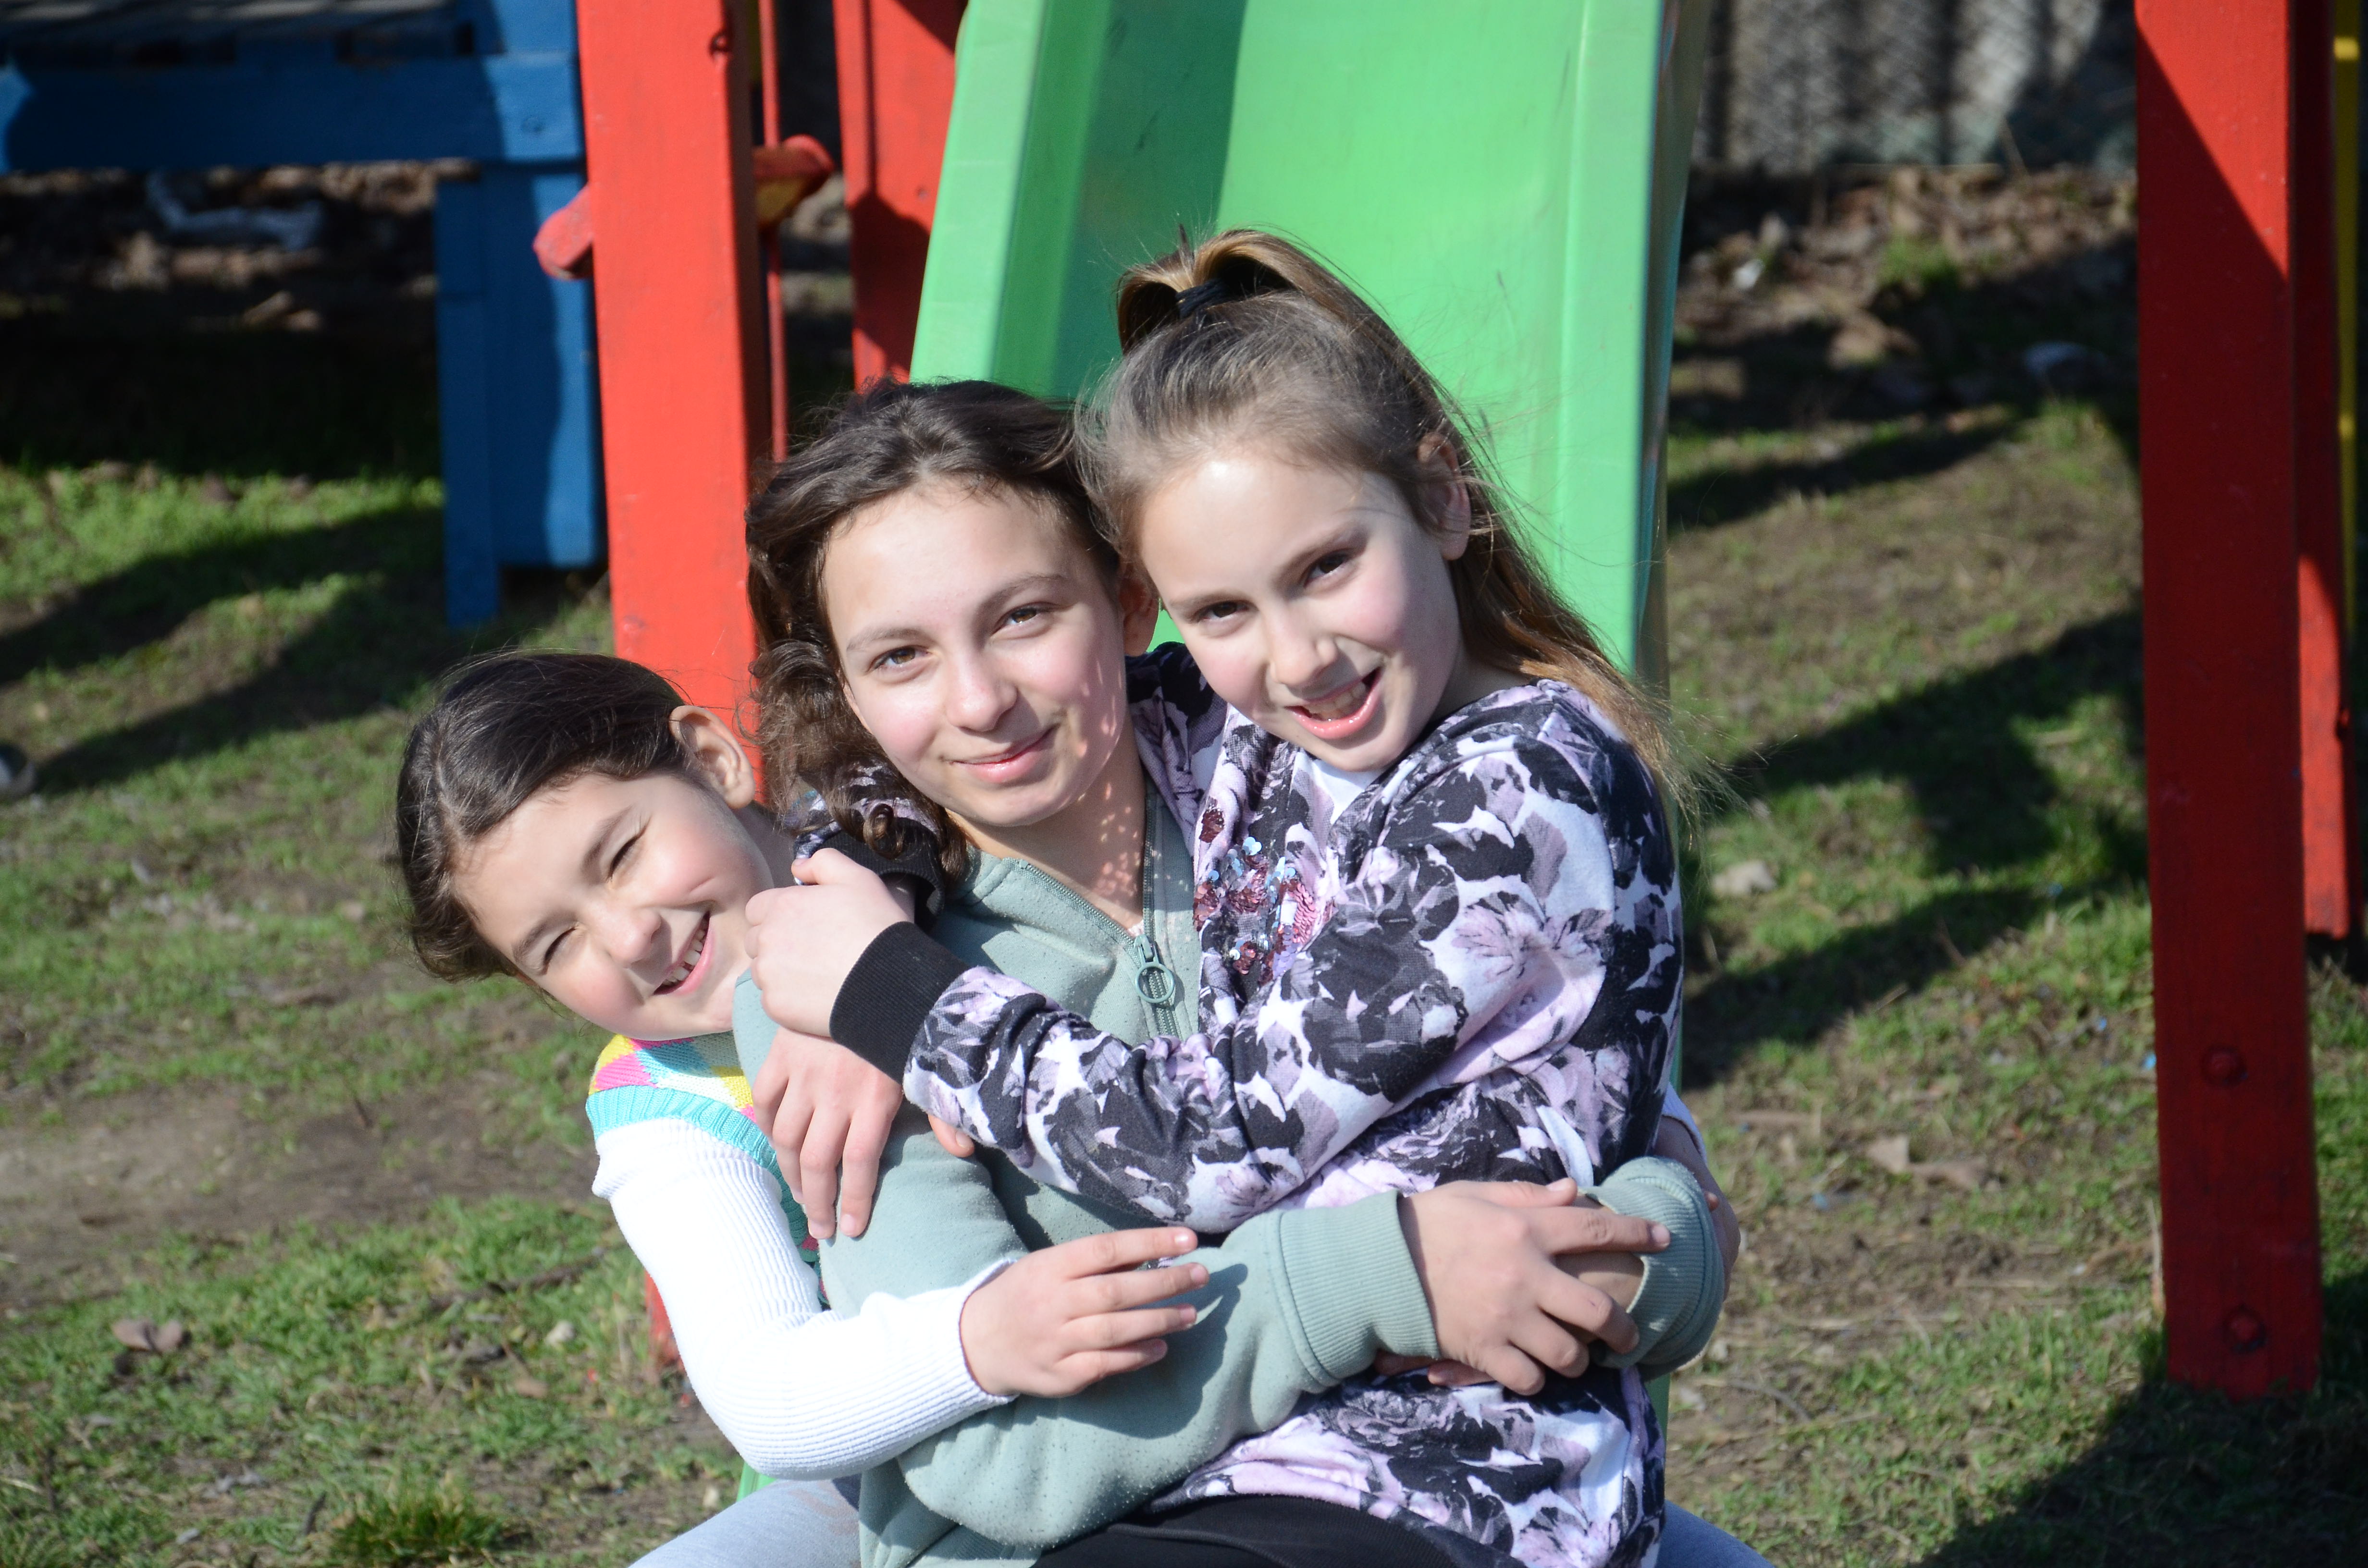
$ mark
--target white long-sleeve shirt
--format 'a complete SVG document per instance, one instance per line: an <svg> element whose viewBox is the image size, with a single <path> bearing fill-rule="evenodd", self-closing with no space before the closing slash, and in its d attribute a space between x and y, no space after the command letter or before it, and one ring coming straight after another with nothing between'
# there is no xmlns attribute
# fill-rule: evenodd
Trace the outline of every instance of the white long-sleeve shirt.
<svg viewBox="0 0 2368 1568"><path fill-rule="evenodd" d="M962 1303L994 1269L956 1287L903 1299L874 1295L854 1317L834 1316L823 1304L815 1272L799 1256L771 1176L747 1154L684 1121L655 1118L600 1132L594 1192L609 1200L623 1235L664 1297L687 1375L704 1406L744 1459L762 1474L788 1479L848 1475L891 1459L925 1437L1006 1401L981 1389L970 1375L959 1335Z"/></svg>

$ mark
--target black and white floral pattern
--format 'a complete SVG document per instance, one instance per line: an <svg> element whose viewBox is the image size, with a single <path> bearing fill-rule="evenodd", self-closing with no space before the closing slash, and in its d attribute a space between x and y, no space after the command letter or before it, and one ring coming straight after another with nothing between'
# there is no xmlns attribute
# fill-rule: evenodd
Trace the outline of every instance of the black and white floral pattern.
<svg viewBox="0 0 2368 1568"><path fill-rule="evenodd" d="M1331 1205L1462 1179L1597 1179L1652 1145L1681 992L1681 923L1672 838L1649 773L1594 705L1565 685L1540 680L1494 694L1452 715L1336 814L1306 756L1213 704L1178 649L1137 664L1137 732L1156 785L1195 833L1196 919L1201 933L1200 1031L1136 1045L1099 1031L1007 975L972 969L941 995L911 1054L905 1085L912 1100L1010 1153L1042 1180L1214 1233L1281 1204ZM1239 1444L1187 1480L1175 1496L1293 1492L1390 1516L1405 1510L1531 1562L1602 1568L1641 1561L1659 1532L1661 1438L1637 1375L1599 1369L1522 1400L1499 1388L1437 1391L1417 1378L1360 1381L1307 1401L1285 1426Z"/></svg>

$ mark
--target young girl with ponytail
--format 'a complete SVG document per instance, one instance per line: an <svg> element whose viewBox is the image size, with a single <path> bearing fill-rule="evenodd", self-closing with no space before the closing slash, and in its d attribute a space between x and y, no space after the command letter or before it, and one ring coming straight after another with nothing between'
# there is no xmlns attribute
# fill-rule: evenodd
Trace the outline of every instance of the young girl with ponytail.
<svg viewBox="0 0 2368 1568"><path fill-rule="evenodd" d="M1209 1232L1281 1207L1325 1208L1467 1178L1600 1181L1655 1144L1681 997L1682 942L1670 805L1684 785L1658 718L1531 564L1491 487L1483 453L1445 395L1379 315L1306 254L1272 236L1237 231L1129 273L1120 290L1122 360L1093 399L1083 428L1098 500L1119 551L1156 585L1185 643L1135 674L1137 689L1169 702L1153 784L1195 831L1198 1028L1133 1045L1009 976L964 961L914 927L871 876L825 854L752 906L751 949L767 1010L786 1028L837 1039L927 1109L1008 1153L1039 1180ZM1417 1376L1364 1377L1307 1398L1281 1426L1235 1444L1156 1502L1144 1530L1233 1496L1315 1499L1396 1522L1451 1560L1598 1566L1647 1562L1662 1529L1661 1437L1637 1367L1601 1354L1577 1377L1549 1376L1532 1392ZM1631 1310L1664 1364L1687 1358L1714 1323L1724 1275L1657 1299L1650 1267ZM776 1137L847 1121L827 1104L850 1070L829 1046L805 1042L774 1075L787 1084ZM808 1174L838 1161L811 1132L792 1161Z"/></svg>

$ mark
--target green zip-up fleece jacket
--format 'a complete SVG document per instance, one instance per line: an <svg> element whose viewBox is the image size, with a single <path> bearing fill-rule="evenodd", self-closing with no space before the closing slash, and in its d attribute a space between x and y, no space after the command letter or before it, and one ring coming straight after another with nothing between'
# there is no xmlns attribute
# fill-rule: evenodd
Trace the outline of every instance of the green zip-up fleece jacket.
<svg viewBox="0 0 2368 1568"><path fill-rule="evenodd" d="M1281 1423L1301 1397L1364 1370L1380 1351L1428 1358L1439 1354L1426 1298L1405 1243L1393 1195L1338 1209L1269 1211L1190 1256L1210 1269L1194 1327L1169 1339L1165 1359L1062 1400L1022 1398L957 1425L862 1476L860 1507L863 1568L1031 1562L1042 1551L1126 1515L1243 1436ZM1198 949L1190 919L1190 853L1179 828L1156 797L1147 803L1146 918L1133 936L1029 862L982 856L939 918L933 935L964 960L1009 972L1128 1039L1176 1032ZM862 1236L824 1244L821 1268L834 1309L853 1313L872 1292L906 1296L966 1280L998 1260L1087 1234L1152 1223L1146 1217L1039 1184L991 1149L968 1161L945 1154L916 1111L890 1146L871 1224ZM1714 1324L1725 1286L1699 1190L1682 1166L1634 1161L1597 1195L1610 1207L1663 1221L1673 1247L1651 1259L1634 1314L1641 1328L1689 1359ZM734 1028L752 1080L774 1033L752 984L743 982Z"/></svg>

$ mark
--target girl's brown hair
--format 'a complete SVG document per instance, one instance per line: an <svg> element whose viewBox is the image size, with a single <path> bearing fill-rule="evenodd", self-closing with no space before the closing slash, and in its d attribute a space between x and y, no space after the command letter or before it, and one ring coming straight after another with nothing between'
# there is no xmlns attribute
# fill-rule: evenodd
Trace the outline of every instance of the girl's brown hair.
<svg viewBox="0 0 2368 1568"><path fill-rule="evenodd" d="M1562 680L1590 699L1621 730L1677 805L1685 804L1690 782L1656 707L1608 657L1585 620L1559 597L1520 543L1481 449L1450 398L1381 316L1336 275L1298 246L1267 233L1235 229L1125 272L1117 288L1117 315L1123 358L1095 392L1083 424L1096 498L1121 549L1131 554L1144 501L1194 457L1249 441L1310 463L1381 475L1395 485L1416 518L1436 532L1435 493L1443 479L1460 480L1471 500L1471 543L1449 567L1466 649L1481 663L1513 674Z"/></svg>
<svg viewBox="0 0 2368 1568"><path fill-rule="evenodd" d="M455 886L458 863L469 848L541 791L593 773L627 781L662 771L700 778L671 723L684 699L666 678L637 664L606 655L567 653L503 653L465 663L450 675L436 705L413 729L404 754L395 793L396 855L410 907L409 934L415 951L429 972L450 981L514 971L512 964L480 935Z"/></svg>
<svg viewBox="0 0 2368 1568"><path fill-rule="evenodd" d="M747 509L748 593L762 651L753 668L758 696L758 740L771 778L799 778L816 791L838 824L892 858L903 850L898 810L883 802L892 797L935 832L949 881L967 874L970 843L944 809L902 778L848 701L820 583L827 547L856 512L910 489L938 483L1003 494L1043 506L1063 522L1114 586L1117 555L1096 530L1092 506L1077 464L1071 420L1065 412L1012 389L980 381L905 385L882 380L849 398L821 436L781 465ZM875 802L865 813L855 810L860 798Z"/></svg>

